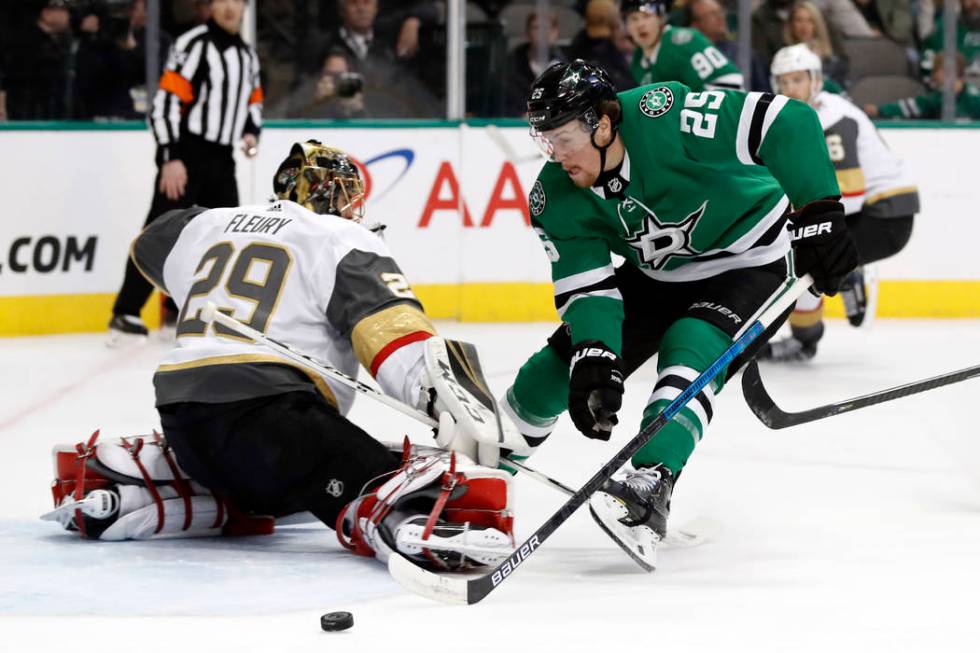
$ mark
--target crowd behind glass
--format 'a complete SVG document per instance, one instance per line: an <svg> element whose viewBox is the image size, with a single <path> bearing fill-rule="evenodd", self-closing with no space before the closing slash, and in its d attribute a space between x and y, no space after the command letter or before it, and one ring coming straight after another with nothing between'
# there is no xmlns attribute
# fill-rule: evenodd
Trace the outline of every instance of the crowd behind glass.
<svg viewBox="0 0 980 653"><path fill-rule="evenodd" d="M255 16L255 46L262 64L266 119L439 118L446 116L447 8L445 0L250 0ZM0 0L0 120L144 120L148 104L146 53L147 13L145 0ZM887 44L900 54L900 73L920 107L936 107L916 118L938 118L942 85L943 0L753 0L750 71L742 71L751 90L770 90L768 67L773 54L784 45L805 42L823 61L825 78L845 94L863 78L885 72L895 77L894 61L887 71L874 71L874 61L856 60L862 43ZM522 115L527 87L548 61L582 58L606 67L621 91L636 85L628 66L634 47L615 0L550 0L548 10L539 14L536 0L471 0L466 3L466 113L475 117L517 117ZM980 0L960 0L957 17L956 116L962 120L980 116ZM668 16L669 24L697 29L733 62L739 61L736 32L737 0L673 0ZM160 24L157 61L162 68L175 37L209 19L209 0L159 0ZM874 117L904 117L898 113L854 97Z"/></svg>

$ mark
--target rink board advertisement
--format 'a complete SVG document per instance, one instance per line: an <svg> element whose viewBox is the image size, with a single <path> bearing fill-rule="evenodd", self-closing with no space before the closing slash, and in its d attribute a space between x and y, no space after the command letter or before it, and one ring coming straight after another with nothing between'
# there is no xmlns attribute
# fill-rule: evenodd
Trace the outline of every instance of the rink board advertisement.
<svg viewBox="0 0 980 653"><path fill-rule="evenodd" d="M342 126L310 123L265 129L258 158L249 161L236 154L241 202L262 204L271 199L271 176L293 142L313 138L349 151L361 167L368 191L367 222L386 223L386 240L432 316L485 321L555 320L547 259L529 223L527 194L543 161L523 127L449 124ZM152 137L142 128L0 129L0 162L6 209L0 228L0 335L104 330L122 276L129 245L144 222L156 173ZM893 149L903 157L920 189L923 207L908 248L881 266L880 317L980 317L980 263L974 254L980 226L972 215L978 192L971 176L973 153L980 148L980 129L888 129L881 132ZM144 318L154 324L155 310L148 310Z"/></svg>

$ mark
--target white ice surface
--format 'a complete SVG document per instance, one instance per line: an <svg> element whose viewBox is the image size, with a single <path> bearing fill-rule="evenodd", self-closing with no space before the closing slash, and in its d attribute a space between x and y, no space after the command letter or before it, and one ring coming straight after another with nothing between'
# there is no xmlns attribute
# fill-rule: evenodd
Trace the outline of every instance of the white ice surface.
<svg viewBox="0 0 980 653"><path fill-rule="evenodd" d="M289 527L269 537L136 543L87 543L36 517L50 507L51 446L85 439L96 427L109 437L148 431L157 424L150 378L164 342L118 351L104 349L101 335L0 339L0 651L364 651L780 651L980 651L980 444L976 419L980 381L972 381L795 429L770 432L750 415L736 380L719 398L713 425L682 477L673 500L673 524L701 518L718 526L708 543L693 549L663 550L657 572L644 574L579 511L511 578L479 605L451 608L403 592L377 562L348 555L325 528ZM806 365L763 368L763 377L778 402L792 411L980 363L980 322L879 321L870 332L831 322L817 359ZM635 433L656 372L650 364L629 380L621 424L610 445L584 439L564 417L533 466L577 487ZM443 332L479 343L493 389L503 391L526 356L541 345L552 326L446 324ZM381 439L427 439L424 428L361 397L352 417ZM523 537L561 505L562 497L528 479L517 479L517 532ZM335 609L354 612L355 626L344 633L321 633L318 615Z"/></svg>

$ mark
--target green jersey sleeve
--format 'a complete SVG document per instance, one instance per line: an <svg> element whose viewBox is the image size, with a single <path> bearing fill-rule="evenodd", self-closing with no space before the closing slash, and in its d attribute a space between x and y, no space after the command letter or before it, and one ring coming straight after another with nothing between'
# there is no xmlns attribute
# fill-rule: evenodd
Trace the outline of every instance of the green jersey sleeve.
<svg viewBox="0 0 980 653"><path fill-rule="evenodd" d="M764 166L778 182L793 204L798 207L811 201L840 194L834 171L818 116L808 104L770 93L713 90L697 93L678 85L675 95L684 107L679 113L681 141L689 155L701 161L718 165Z"/></svg>
<svg viewBox="0 0 980 653"><path fill-rule="evenodd" d="M572 344L590 340L599 340L618 354L621 353L624 312L622 298L617 283L608 243L603 238L587 236L588 231L561 228L562 220L571 221L575 215L572 198L565 202L568 206L563 211L562 183L555 184L558 188L550 187L539 179L532 189L529 201L532 208L532 225L541 242L550 261L556 309L561 319L570 326ZM549 223L559 228L548 229Z"/></svg>

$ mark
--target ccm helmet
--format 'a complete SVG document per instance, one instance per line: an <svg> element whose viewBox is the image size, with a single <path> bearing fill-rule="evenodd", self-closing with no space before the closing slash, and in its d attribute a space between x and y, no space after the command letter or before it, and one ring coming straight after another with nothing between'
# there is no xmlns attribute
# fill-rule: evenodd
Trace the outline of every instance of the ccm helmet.
<svg viewBox="0 0 980 653"><path fill-rule="evenodd" d="M773 58L770 69L772 88L777 92L781 92L778 81L781 76L791 73L804 71L809 73L811 82L810 94L806 101L812 102L822 89L822 63L820 59L806 44L802 43L785 47L777 51Z"/></svg>
<svg viewBox="0 0 980 653"><path fill-rule="evenodd" d="M318 214L330 214L359 221L363 218L364 202L364 187L359 171L346 153L336 148L326 146L315 140L309 140L302 143L294 143L288 156L280 165L273 179L275 195L279 198L293 201Z"/></svg>

